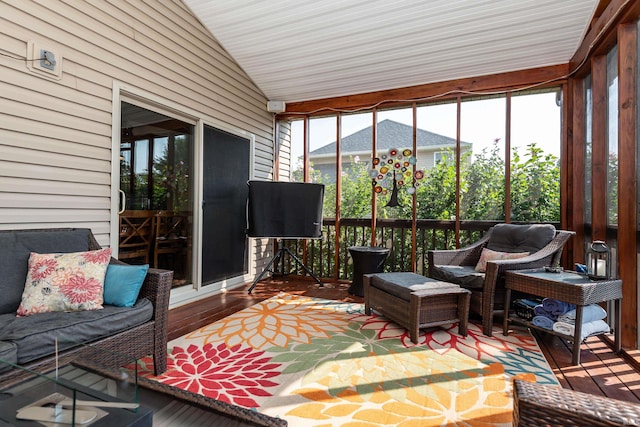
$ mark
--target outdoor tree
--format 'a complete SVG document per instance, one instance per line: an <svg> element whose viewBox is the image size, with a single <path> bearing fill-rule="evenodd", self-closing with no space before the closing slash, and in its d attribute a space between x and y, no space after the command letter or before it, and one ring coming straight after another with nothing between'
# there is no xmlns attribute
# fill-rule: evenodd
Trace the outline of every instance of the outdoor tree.
<svg viewBox="0 0 640 427"><path fill-rule="evenodd" d="M425 177L423 181L417 189L417 214L418 218L449 220L455 217L456 187L455 153L450 149L442 155L440 160L430 169L425 172Z"/></svg>
<svg viewBox="0 0 640 427"><path fill-rule="evenodd" d="M341 215L343 217L356 218L371 217L371 180L367 174L368 162L362 161L357 156L351 159L351 165L349 169L342 172Z"/></svg>
<svg viewBox="0 0 640 427"><path fill-rule="evenodd" d="M499 154L499 148L497 142L489 149L485 148L470 162L464 162L461 166L461 180L460 184L461 190L461 219L470 220L504 220L504 194L505 190L504 179L504 161Z"/></svg>
<svg viewBox="0 0 640 427"><path fill-rule="evenodd" d="M546 154L533 143L526 146L527 156L521 156L519 149L514 148L511 165L511 217L512 221L535 222L549 222L558 221L560 217L560 201L559 186L560 178L559 159L551 154Z"/></svg>
<svg viewBox="0 0 640 427"><path fill-rule="evenodd" d="M527 222L558 222L560 217L559 161L557 157L543 152L535 143L530 143L523 154L517 147L512 150L511 169L511 220ZM504 161L496 144L489 149L485 149L472 159L470 153L466 153L461 157L460 178L462 220L504 220L505 181ZM418 218L448 220L455 219L456 183L456 168L454 151L447 151L431 169L427 170L416 191ZM368 163L358 159L342 175L341 217L346 218L370 218L372 182L368 174ZM399 195L400 206L392 208L385 207L389 194L379 196L377 206L379 218L411 218L412 199L410 194L400 190ZM336 184L320 177L314 177L325 184L325 215L335 205L332 200L327 201L327 197L335 199Z"/></svg>
<svg viewBox="0 0 640 427"><path fill-rule="evenodd" d="M191 197L190 190L190 154L191 145L185 135L176 135L173 143L174 147L171 155L167 144L160 155L155 156L153 164L153 185L152 208L156 209L177 211L182 210L190 210Z"/></svg>

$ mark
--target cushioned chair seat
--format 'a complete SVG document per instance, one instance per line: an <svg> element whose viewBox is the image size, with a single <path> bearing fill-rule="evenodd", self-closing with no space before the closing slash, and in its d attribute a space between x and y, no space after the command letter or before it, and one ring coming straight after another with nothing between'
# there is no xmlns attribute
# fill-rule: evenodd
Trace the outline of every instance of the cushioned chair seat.
<svg viewBox="0 0 640 427"><path fill-rule="evenodd" d="M150 301L141 298L133 308L119 307L105 305L104 309L98 310L64 313L64 315L54 312L37 314L24 317L17 317L13 314L0 315L0 343L9 342L17 348L17 362L21 364L53 353L56 336L60 336L59 349L63 350L74 346L70 343L65 344L62 337L68 337L79 343L89 342L99 339L144 323L151 319L153 315L153 307Z"/></svg>
<svg viewBox="0 0 640 427"><path fill-rule="evenodd" d="M468 289L482 289L484 285L485 275L484 273L476 272L473 266L440 265L435 265L432 270L432 278L457 284Z"/></svg>

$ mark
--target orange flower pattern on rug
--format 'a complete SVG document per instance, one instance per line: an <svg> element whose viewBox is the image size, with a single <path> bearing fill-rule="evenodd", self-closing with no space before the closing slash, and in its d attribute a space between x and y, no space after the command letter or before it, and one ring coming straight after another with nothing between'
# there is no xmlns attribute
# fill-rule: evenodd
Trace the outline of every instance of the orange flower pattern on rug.
<svg viewBox="0 0 640 427"><path fill-rule="evenodd" d="M519 331L506 337L497 331L491 338L482 335L479 325L471 324L468 338L457 335L457 326L423 331L417 345L411 343L405 330L379 316L365 316L361 305L282 294L171 342L167 373L153 378L151 360L142 360L143 375L187 390L286 419L290 426L400 427L451 426L511 426L512 415L511 380L516 377L538 382L557 384L557 380L530 334Z"/></svg>
<svg viewBox="0 0 640 427"><path fill-rule="evenodd" d="M185 339L204 339L205 343L222 340L230 347L239 344L248 345L255 349L261 349L273 346L286 347L291 342L303 342L309 344L313 338L328 338L330 333L341 331L349 321L343 314L335 310L331 305L318 305L313 299L296 297L292 295L284 295L250 307L187 335Z"/></svg>

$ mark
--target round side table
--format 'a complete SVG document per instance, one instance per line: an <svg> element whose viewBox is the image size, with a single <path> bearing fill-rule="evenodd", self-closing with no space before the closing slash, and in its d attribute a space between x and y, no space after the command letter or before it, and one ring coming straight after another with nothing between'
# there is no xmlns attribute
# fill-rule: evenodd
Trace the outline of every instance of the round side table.
<svg viewBox="0 0 640 427"><path fill-rule="evenodd" d="M353 275L352 282L348 290L349 293L357 296L364 296L363 283L363 275L370 273L379 273L383 271L384 263L390 251L389 249L380 247L358 246L353 246L348 248L353 261Z"/></svg>

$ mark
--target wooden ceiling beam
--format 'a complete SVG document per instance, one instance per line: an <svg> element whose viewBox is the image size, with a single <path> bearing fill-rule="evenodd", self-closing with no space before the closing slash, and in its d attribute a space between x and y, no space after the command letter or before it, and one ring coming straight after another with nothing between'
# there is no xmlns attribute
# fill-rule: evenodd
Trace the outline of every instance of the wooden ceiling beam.
<svg viewBox="0 0 640 427"><path fill-rule="evenodd" d="M425 102L432 100L454 99L459 95L485 94L558 85L563 83L568 73L568 63L545 67L448 81L374 92L299 102L287 103L285 112L278 115L279 119L291 118L301 115L326 115L337 111L346 112L352 112L361 109L370 109L375 106L387 108L397 106L405 105L409 106L412 102Z"/></svg>

